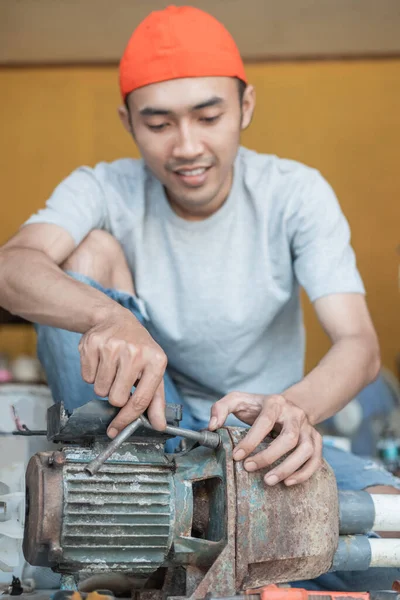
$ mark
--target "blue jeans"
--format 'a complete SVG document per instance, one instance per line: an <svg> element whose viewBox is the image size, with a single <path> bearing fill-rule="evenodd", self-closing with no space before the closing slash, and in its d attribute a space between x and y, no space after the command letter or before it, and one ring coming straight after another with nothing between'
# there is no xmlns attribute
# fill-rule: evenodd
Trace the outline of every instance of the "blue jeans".
<svg viewBox="0 0 400 600"><path fill-rule="evenodd" d="M38 340L38 356L45 370L48 382L55 402L63 401L68 412L98 397L94 392L93 385L82 381L78 346L81 334L41 325L36 327ZM324 457L331 466L335 474L339 490L360 490L377 485L388 485L400 488L400 480L372 461L364 459L334 447L324 446ZM340 572L325 574L312 581L303 581L291 584L295 587L303 587L309 590L358 591L390 589L393 581L400 578L400 569L371 569L360 572ZM93 280L75 273L69 273L69 275L101 291L132 312L139 321L151 332L151 325L142 313L138 300L130 294L116 290L104 288ZM201 421L193 417L178 391L167 370L164 379L166 402L183 404L183 414L182 427L198 430L208 426L208 418Z"/></svg>

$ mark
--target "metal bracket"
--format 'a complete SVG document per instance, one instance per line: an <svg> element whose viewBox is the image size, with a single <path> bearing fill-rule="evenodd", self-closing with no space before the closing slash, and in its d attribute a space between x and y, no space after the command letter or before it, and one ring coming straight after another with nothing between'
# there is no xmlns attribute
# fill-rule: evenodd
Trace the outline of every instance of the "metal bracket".
<svg viewBox="0 0 400 600"><path fill-rule="evenodd" d="M76 409L71 413L67 412L62 402L55 404L47 410L47 437L49 441L60 442L88 442L103 437L107 439L107 427L115 417L120 409L111 405L106 401L94 399L88 403ZM182 418L182 406L178 404L166 404L166 418L168 425L177 427ZM149 436L149 430L142 426L135 431L135 437L141 438L145 437L150 437L164 440L171 436L155 431Z"/></svg>

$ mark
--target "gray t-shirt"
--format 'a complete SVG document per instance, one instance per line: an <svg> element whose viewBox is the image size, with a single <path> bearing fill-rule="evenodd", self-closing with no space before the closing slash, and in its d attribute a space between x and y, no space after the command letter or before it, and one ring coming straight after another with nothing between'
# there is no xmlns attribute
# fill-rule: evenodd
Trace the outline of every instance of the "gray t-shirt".
<svg viewBox="0 0 400 600"><path fill-rule="evenodd" d="M356 267L354 253L350 245L350 230L332 189L317 171L296 162L258 153L240 147L235 163L233 187L225 203L216 213L203 221L186 221L175 214L168 203L163 187L141 160L124 159L77 169L58 186L47 203L47 207L31 217L26 223L54 223L67 230L78 245L92 229L103 229L111 233L121 244L132 272L137 294L152 325L152 334L167 354L171 373L181 393L199 419L208 418L211 404L230 391L258 393L279 393L302 378L304 365L304 336L299 288L303 286L311 300L333 293L364 293L363 285Z"/></svg>

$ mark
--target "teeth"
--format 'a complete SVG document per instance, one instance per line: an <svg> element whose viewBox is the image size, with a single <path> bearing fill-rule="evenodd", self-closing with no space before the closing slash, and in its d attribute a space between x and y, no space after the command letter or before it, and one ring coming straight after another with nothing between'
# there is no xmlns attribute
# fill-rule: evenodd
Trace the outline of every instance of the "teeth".
<svg viewBox="0 0 400 600"><path fill-rule="evenodd" d="M188 170L182 170L178 171L179 174L187 176L193 176L200 175L204 173L206 169L204 168L196 168L198 169Z"/></svg>

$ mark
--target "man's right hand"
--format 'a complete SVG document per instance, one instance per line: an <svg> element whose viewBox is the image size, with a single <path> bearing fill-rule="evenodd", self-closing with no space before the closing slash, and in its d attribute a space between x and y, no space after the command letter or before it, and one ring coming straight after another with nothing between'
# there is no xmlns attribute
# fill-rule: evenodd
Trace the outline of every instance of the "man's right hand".
<svg viewBox="0 0 400 600"><path fill-rule="evenodd" d="M149 420L155 429L162 430L166 427L163 377L167 363L167 358L163 350L152 338L148 332L128 310L118 306L115 311L110 311L104 320L90 329L82 336L79 346L81 358L82 378L89 383L93 383L95 393L102 397L108 397L110 404L122 408L109 426L108 435L113 438L126 426L138 418L147 408ZM132 395L131 390L137 381L137 387Z"/></svg>

